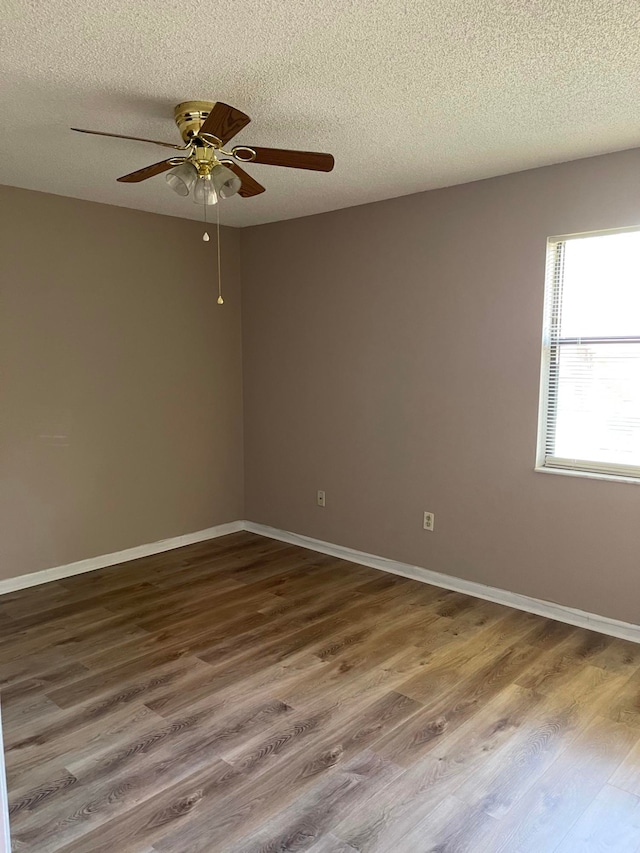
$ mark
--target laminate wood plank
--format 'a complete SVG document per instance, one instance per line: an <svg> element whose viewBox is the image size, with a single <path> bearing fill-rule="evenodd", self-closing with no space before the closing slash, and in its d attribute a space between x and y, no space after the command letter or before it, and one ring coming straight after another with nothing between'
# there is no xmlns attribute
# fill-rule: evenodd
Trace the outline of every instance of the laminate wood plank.
<svg viewBox="0 0 640 853"><path fill-rule="evenodd" d="M40 618L46 620L48 611L64 605L76 604L82 601L83 609L94 607L98 608L105 607L108 602L129 601L137 595L139 599L143 599L150 593L154 591L154 587L148 580L109 590L93 591L82 591L64 588L64 594L54 599L44 598L37 602L32 603L27 598L11 606L12 619L15 624L20 624L18 620L40 614Z"/></svg>
<svg viewBox="0 0 640 853"><path fill-rule="evenodd" d="M612 773L637 739L637 731L623 724L610 722L600 716L591 720L578 736L560 755L510 812L497 823L494 834L481 849L496 853L538 853L542 850L554 850L566 837L574 824L592 804Z"/></svg>
<svg viewBox="0 0 640 853"><path fill-rule="evenodd" d="M340 608L358 601L364 606L367 598L353 592L352 587L358 582L353 580L350 585L347 579L341 583L334 584L333 582L324 585L319 589L312 588L305 592L295 591L291 594L276 594L270 603L259 608L259 612L267 616L284 621L299 620L301 615L320 609L329 614L332 608Z"/></svg>
<svg viewBox="0 0 640 853"><path fill-rule="evenodd" d="M638 740L613 773L609 780L610 785L622 790L635 796L640 797L640 740Z"/></svg>
<svg viewBox="0 0 640 853"><path fill-rule="evenodd" d="M267 544L256 542L246 547L241 551L220 557L212 567L224 567L225 573L234 578L244 581L248 576L255 582L279 572L279 566L304 565L306 562L325 558L314 553L285 543L273 542Z"/></svg>
<svg viewBox="0 0 640 853"><path fill-rule="evenodd" d="M57 712L58 710L57 706L46 697L45 694L33 696L29 702L16 703L10 708L3 708L2 713L5 731L13 732L20 726L29 726L31 731L37 731L41 719Z"/></svg>
<svg viewBox="0 0 640 853"><path fill-rule="evenodd" d="M633 675L640 669L640 645L618 639L610 638L605 649L591 656L589 663L615 673Z"/></svg>
<svg viewBox="0 0 640 853"><path fill-rule="evenodd" d="M61 707L67 707L84 701L98 692L107 690L119 684L125 685L137 679L141 673L146 673L173 660L196 655L203 660L218 660L224 647L228 656L247 653L247 648L241 645L243 634L252 632L244 630L256 624L261 625L267 621L263 615L255 611L245 616L241 615L219 624L206 613L203 621L211 627L205 629L198 623L198 629L185 637L182 628L176 629L178 635L158 644L157 638L151 636L140 643L128 644L122 655L123 663L118 663L116 653L110 653L107 657L110 664L109 668L77 680L67 688L48 692L49 698ZM153 646L153 651L145 651L149 643ZM212 654L211 649L217 650Z"/></svg>
<svg viewBox="0 0 640 853"><path fill-rule="evenodd" d="M156 678L161 678L163 667L182 660L187 665L195 665L196 661L189 653L188 649L172 647L137 657L112 667L100 673L90 674L76 680L66 686L48 691L47 696L60 708L68 708L86 701L101 694L116 690L121 691L135 690L140 681L145 682L148 678L153 684Z"/></svg>
<svg viewBox="0 0 640 853"><path fill-rule="evenodd" d="M223 843L219 849L225 853L262 853L266 850L294 851L308 849L316 841L327 837L331 827L348 810L357 810L361 802L368 797L370 786L397 774L398 769L372 752L364 752L355 759L339 768L325 780L263 825L258 831L231 843ZM206 839L199 835L188 834L187 841L193 853L209 850ZM179 849L162 839L156 847L162 853L169 853Z"/></svg>
<svg viewBox="0 0 640 853"><path fill-rule="evenodd" d="M214 587L208 590L196 589L186 589L181 592L158 590L154 596L135 608L130 617L141 627L148 631L161 630L184 618L202 618L208 615L212 622L222 621L229 616L239 618L277 601L277 597L265 591L249 591L246 585L222 591Z"/></svg>
<svg viewBox="0 0 640 853"><path fill-rule="evenodd" d="M179 592L174 591L166 592L143 603L132 611L124 611L123 615L144 630L149 631L160 630L183 618L215 613L217 618L218 611L224 609L228 610L234 605L242 604L242 608L236 608L237 615L248 612L249 608L244 605L248 597L244 591L244 585L222 593L217 587L205 591L199 590L193 592L188 588ZM266 603L272 603L276 598L265 594L260 600Z"/></svg>
<svg viewBox="0 0 640 853"><path fill-rule="evenodd" d="M388 690L396 691L399 685L413 672L421 668L425 663L425 655L415 647L382 649L377 645L375 658L372 662L361 652L343 654L306 675L278 687L278 695L289 704L297 708L312 708L325 701L328 695L332 696L336 701L345 702L373 695L379 695Z"/></svg>
<svg viewBox="0 0 640 853"><path fill-rule="evenodd" d="M537 698L528 717L528 725L524 726L475 770L473 779L466 780L456 792L458 798L496 818L503 818L539 780L552 764L576 739L595 716L605 709L624 683L624 679L592 666L583 666L566 685L561 695L531 692Z"/></svg>
<svg viewBox="0 0 640 853"><path fill-rule="evenodd" d="M68 843L117 815L136 807L138 803L161 792L167 786L193 774L194 770L210 766L215 759L219 745L239 740L255 727L263 725L274 717L291 712L283 703L270 702L241 711L232 708L222 717L216 709L207 707L141 733L135 740L129 740L95 761L91 759L69 766L69 770L79 781L67 795L64 808L57 802L34 813L22 812L14 826L14 834L21 843L32 844L38 839L55 838L55 844ZM91 808L87 809L87 790L91 790ZM184 760L183 755L190 755L189 761Z"/></svg>
<svg viewBox="0 0 640 853"><path fill-rule="evenodd" d="M636 670L621 689L616 697L612 699L611 703L605 713L611 719L617 722L624 722L628 725L640 725L640 670Z"/></svg>
<svg viewBox="0 0 640 853"><path fill-rule="evenodd" d="M518 683L523 686L547 693L560 691L565 683L571 681L577 669L593 660L597 660L602 651L606 649L612 639L599 635L595 635L590 632L574 629L569 635L558 643L550 654L542 657L518 679Z"/></svg>
<svg viewBox="0 0 640 853"><path fill-rule="evenodd" d="M434 807L430 814L399 839L397 849L413 853L433 853L433 851L456 851L456 853L476 853L481 850L486 851L497 831L496 821L484 812L471 809L453 795L443 799L438 805ZM378 848L376 853L384 849Z"/></svg>
<svg viewBox="0 0 640 853"><path fill-rule="evenodd" d="M36 675L40 669L48 668L72 656L81 662L81 657L95 653L97 643L103 652L113 646L130 641L139 642L149 634L126 618L122 618L112 615L102 619L99 612L97 617L90 623L81 623L76 629L72 626L62 628L54 634L30 631L26 632L12 645L5 645L0 651L0 681L3 686L15 681L20 671L32 677ZM39 660L48 662L47 666L38 665Z"/></svg>
<svg viewBox="0 0 640 853"><path fill-rule="evenodd" d="M289 747L293 738L300 740L302 734L306 739L305 761L309 761L316 751L320 766L328 754L340 761L353 756L377 741L384 732L402 725L419 708L418 703L392 690L375 700L361 698L356 704L336 703L333 696L322 706L310 713L293 711L285 729L270 731L267 739L260 738L243 746L242 750L226 750L220 754L232 766L246 769L252 767L266 755L280 754L285 746Z"/></svg>
<svg viewBox="0 0 640 853"><path fill-rule="evenodd" d="M144 789L147 794L163 781L170 770L174 780L180 778L180 773L199 765L211 766L214 749L222 744L230 744L248 734L250 729L272 721L281 715L290 716L292 711L281 703L272 703L241 713L234 709L229 713L223 723L215 722L216 714L209 709L201 714L200 719L179 731L180 743L173 743L173 749L168 751L166 742L159 747L157 733L149 733L147 740L155 750L154 763L145 762L143 766L132 767L136 764L132 759L133 745L124 746L116 756L106 756L98 765L73 769L84 784L91 782L95 791L94 781L102 780L102 786L97 789L102 795L94 798L94 807L90 822L95 823L101 812L120 810L125 804L117 801L113 794L114 781L118 790L125 791L127 800L135 799L136 791ZM268 764L271 753L266 749L250 762L245 762L225 775L224 794L228 794L236 787L246 785L249 775L268 770ZM63 822L58 828L55 824L49 826L49 831L63 832L67 839L75 832ZM189 762L181 761L182 752L194 756ZM204 728L202 723L207 716L214 725ZM190 777L185 783L187 787L177 789L187 792L192 781ZM180 800L191 795L179 793L175 797ZM105 830L107 834L113 830L108 825ZM191 714L186 720L191 721L195 715ZM129 775L122 775L129 766ZM114 763L118 769L115 775L113 771ZM145 748L145 758L150 753ZM140 754L136 748L134 757Z"/></svg>
<svg viewBox="0 0 640 853"><path fill-rule="evenodd" d="M12 632L16 632L21 630L40 626L44 623L48 623L50 627L54 627L54 623L57 622L63 625L68 618L77 617L81 620L89 621L93 618L97 618L106 614L107 618L113 614L105 610L100 603L92 608L92 603L97 599L81 600L64 603L47 610L35 612L13 619L12 626ZM94 617L90 615L91 609L98 611ZM10 639L6 630L3 637ZM103 599L97 598L98 603Z"/></svg>
<svg viewBox="0 0 640 853"><path fill-rule="evenodd" d="M118 816L77 836L74 840L62 844L46 839L44 848L36 848L43 853L97 853L102 850L120 853L139 853L149 847L156 853L158 849L150 842L168 834L176 827L180 828L191 813L215 808L216 800L221 791L227 792L233 785L238 773L220 760L214 760L204 769L165 788L158 796L144 799L122 816Z"/></svg>
<svg viewBox="0 0 640 853"><path fill-rule="evenodd" d="M351 628L356 620L362 636L373 629L382 612L387 614L390 619L400 616L410 608L405 604L390 604L387 608L383 603L371 605L363 612L360 600L329 608L325 605L321 610L310 615L311 622L300 629L291 618L280 622L271 621L253 630L212 645L209 650L197 653L201 659L216 665L238 655L240 642L244 647L245 652L254 645L253 658L257 665L281 660L292 654L321 645L337 630Z"/></svg>
<svg viewBox="0 0 640 853"><path fill-rule="evenodd" d="M404 849L400 844L402 838L424 820L428 820L441 803L452 796L486 764L502 748L511 743L515 736L527 731L529 715L541 699L530 691L512 685L488 703L483 714L472 717L462 726L438 740L422 761L416 763L393 782L369 800L356 812L350 814L333 829L335 835L362 853L391 849ZM468 805L462 801L458 801L462 812Z"/></svg>
<svg viewBox="0 0 640 853"><path fill-rule="evenodd" d="M129 821L129 815L125 820L124 830L118 820L117 824L113 822L100 831L99 835L95 835L96 844L100 838L100 843L108 844L110 839L128 839L131 835L130 823L138 824L147 812L137 809L129 813L132 821ZM181 813L180 809L165 806L161 808L162 817L155 816L147 822L147 827L150 822L153 826L164 825L164 816L168 813L174 817ZM244 782L247 772L247 767L243 766L242 771L236 771L231 776L227 774L225 781L225 790L227 793L235 778L240 782ZM183 802L185 798L189 798L189 794L180 792L190 790L191 780L187 780L185 788L180 788L174 798L179 802ZM94 842L87 836L87 847L83 842L77 845L73 844L68 848L71 850L98 849L91 846ZM320 754L316 773L323 769L327 764L326 758ZM264 759L268 758L269 752L264 752ZM271 781L267 780L268 787L272 787ZM252 770L257 766L253 761ZM128 846L121 849L130 849ZM130 848L137 849L137 847Z"/></svg>
<svg viewBox="0 0 640 853"><path fill-rule="evenodd" d="M263 613L272 623L275 619L280 625L280 634L289 629L302 628L315 622L341 615L343 619L355 610L368 607L370 603L365 596L353 593L353 580L351 585L343 582L322 584L319 589L314 590L309 594L288 596L282 593L275 595L269 603L259 608L259 612Z"/></svg>
<svg viewBox="0 0 640 853"><path fill-rule="evenodd" d="M366 660L368 666L373 666L389 657L395 652L416 644L424 634L425 626L432 626L440 617L420 612L408 611L397 621L401 624L386 628L377 620L338 631L330 637L313 644L310 650L323 662L354 660Z"/></svg>
<svg viewBox="0 0 640 853"><path fill-rule="evenodd" d="M163 586L157 581L131 586L112 595L102 591L91 599L117 613L135 612L140 613L151 610L154 604L167 604L171 602L192 601L199 596L208 597L221 596L244 588L244 584L223 574L200 573L199 577L182 577L182 570L175 572L182 582L172 587Z"/></svg>
<svg viewBox="0 0 640 853"><path fill-rule="evenodd" d="M23 589L0 596L0 613L4 619L0 626L9 625L15 616L21 616L40 609L49 609L53 606L63 604L68 600L69 592L61 583L54 581L30 588L27 595Z"/></svg>
<svg viewBox="0 0 640 853"><path fill-rule="evenodd" d="M208 665L196 659L179 658L125 685L119 683L113 690L97 694L85 703L62 709L43 695L40 701L45 703L43 708L36 707L32 715L26 715L24 719L17 715L5 736L5 748L12 750L12 764L24 762L28 747L33 747L35 756L44 754L39 746L56 744L59 739L71 736L71 744L80 749L91 731L87 727L95 727L96 733L108 733L112 715L118 715L121 710L131 707L137 709L134 714L146 708L150 714L151 709L142 703L170 691L179 691L189 679L202 679L209 670ZM22 711L30 710L23 704Z"/></svg>
<svg viewBox="0 0 640 853"><path fill-rule="evenodd" d="M208 673L190 679L182 684L159 690L145 700L147 705L160 715L167 719L202 702L210 703L244 701L250 697L257 699L267 696L280 699L280 695L286 695L289 682L294 682L310 673L317 673L324 665L316 658L303 651L282 661L278 659L270 663L265 662L257 669L253 666L250 653L245 651L239 659L223 663L219 666L209 665Z"/></svg>
<svg viewBox="0 0 640 853"><path fill-rule="evenodd" d="M444 693L458 685L462 676L474 672L483 652L486 660L493 660L493 633L492 626L488 629L467 631L450 636L446 642L447 630L439 631L436 648L430 650L424 666L400 685L399 690L425 704L435 697L442 697Z"/></svg>
<svg viewBox="0 0 640 853"><path fill-rule="evenodd" d="M337 838L334 834L330 832L325 834L315 843L308 849L308 853L357 853L356 849Z"/></svg>
<svg viewBox="0 0 640 853"><path fill-rule="evenodd" d="M588 853L636 853L640 848L640 798L611 786L607 785L600 790L591 804L573 826L566 837L554 851L554 853L574 853L579 850Z"/></svg>
<svg viewBox="0 0 640 853"><path fill-rule="evenodd" d="M267 623L267 617L256 610L249 615L238 615L237 607L227 608L221 607L213 620L210 612L186 615L171 621L168 626L161 629L145 629L145 636L135 637L103 651L94 651L80 659L90 670L103 670L112 665L114 660L125 660L154 652L161 649L181 648L206 651L218 641L240 630L248 630L252 627ZM203 637L202 643L195 638ZM263 595L258 601L264 601Z"/></svg>
<svg viewBox="0 0 640 853"><path fill-rule="evenodd" d="M367 708L337 709L337 716L330 715L330 724L319 729L317 735L304 740L304 747L291 759L265 765L264 758L270 754L270 749L252 748L248 754L235 759L234 766L241 772L261 766L262 773L236 790L233 795L220 801L218 812L202 812L183 824L179 833L174 833L153 844L161 851L178 851L187 837L190 851L206 850L234 843L251 828L261 826L269 815L289 807L290 803L315 785L322 784L323 777L331 777L334 769L342 766L359 755L383 732L400 724L415 708L415 702L397 694L390 694ZM376 757L376 762L391 768L391 762ZM394 774L400 770L394 766Z"/></svg>
<svg viewBox="0 0 640 853"><path fill-rule="evenodd" d="M27 658L21 657L4 664L0 676L0 689L6 694L9 686L25 680L37 678L42 673L61 667L66 671L68 667L73 665L54 653L50 651L32 655ZM79 668L77 672L78 676L82 674L83 669ZM84 672L88 672L85 667Z"/></svg>
<svg viewBox="0 0 640 853"><path fill-rule="evenodd" d="M148 637L149 632L132 622L130 618L115 616L108 620L101 620L93 625L84 627L74 631L69 631L65 637L54 641L50 643L51 650L79 661L88 667L85 659L95 654L104 654L129 643L134 642L138 643Z"/></svg>
<svg viewBox="0 0 640 853"><path fill-rule="evenodd" d="M171 574L176 567L195 565L201 561L227 557L232 560L253 550L261 550L265 553L279 548L283 544L245 531L240 531L229 535L187 545L144 557L122 564L122 569L126 571L129 566L148 568L159 574Z"/></svg>
<svg viewBox="0 0 640 853"><path fill-rule="evenodd" d="M170 760L174 763L181 761L184 755L190 755L189 761L183 763L187 772L191 769L197 769L196 758L200 760L203 751L219 753L248 738L256 731L267 729L275 724L286 725L294 710L279 700L259 698L241 705L202 703L183 714L140 729L114 749L99 756L86 756L79 760L68 761L69 769L85 784L106 778L110 781L120 773L128 773L131 766L135 766L143 756L146 764L159 761L162 767Z"/></svg>
<svg viewBox="0 0 640 853"><path fill-rule="evenodd" d="M154 583L158 578L160 567L166 568L167 558L167 553L137 559L105 568L62 579L58 583L67 593L68 597L73 597L77 600L94 597L104 593L109 593L144 583Z"/></svg>
<svg viewBox="0 0 640 853"><path fill-rule="evenodd" d="M287 553L291 546L278 542L253 537L242 543L227 541L227 537L223 537L225 541L219 540L204 542L170 551L167 559L159 559L153 567L153 572L156 580L177 578L177 568L188 577L192 570L206 571L212 575L222 572L226 574L229 569L239 567L260 557L267 559L274 554Z"/></svg>
<svg viewBox="0 0 640 853"><path fill-rule="evenodd" d="M3 706L10 708L16 703L30 702L41 693L56 689L64 689L65 685L75 684L89 672L87 668L75 661L56 664L44 669L36 665L33 677L14 681L2 689L1 697Z"/></svg>
<svg viewBox="0 0 640 853"><path fill-rule="evenodd" d="M299 579L303 579L315 570L321 571L336 566L337 560L329 556L308 551L302 551L293 546L281 544L278 550L273 550L265 553L263 549L244 554L242 558L236 557L232 565L225 560L225 569L231 577L239 582L252 584L257 588L268 589L281 586Z"/></svg>
<svg viewBox="0 0 640 853"><path fill-rule="evenodd" d="M63 767L52 774L50 770L46 775L46 780L35 787L19 794L14 794L9 805L9 813L14 821L17 815L24 811L31 811L42 805L45 800L49 801L59 793L78 783L77 778Z"/></svg>
<svg viewBox="0 0 640 853"><path fill-rule="evenodd" d="M248 576L243 579L247 588L253 590L260 589L288 599L300 600L310 593L316 596L321 595L323 590L336 592L341 589L352 594L357 595L362 585L362 576L340 571L339 561L335 560L330 561L326 560L322 563L306 563L282 573L272 574L267 577L257 581Z"/></svg>
<svg viewBox="0 0 640 853"><path fill-rule="evenodd" d="M73 616L64 617L60 619L44 620L27 628L18 628L0 635L0 667L20 657L24 657L52 647L55 643L63 642L71 637L75 631L94 628L116 618L113 613L103 608L80 611Z"/></svg>
<svg viewBox="0 0 640 853"><path fill-rule="evenodd" d="M475 714L481 711L487 701L511 683L523 669L542 653L535 646L505 649L496 659L492 659L480 666L476 674L461 679L459 683L450 685L440 693L435 693L421 711L417 714L400 730L394 731L377 745L378 752L405 766L409 766L418 761L433 748L433 742L458 727ZM404 692L402 683L397 690Z"/></svg>
<svg viewBox="0 0 640 853"><path fill-rule="evenodd" d="M452 616L448 599L441 600L437 598L427 607L434 607L434 612L446 622L440 623L438 631L426 632L424 637L419 646L436 654L445 647L449 647L449 652L453 652L457 644L462 643L473 642L473 637L481 634L511 615L509 609L480 599L475 608L466 608Z"/></svg>
<svg viewBox="0 0 640 853"><path fill-rule="evenodd" d="M163 725L167 722L141 703L133 703L113 710L110 714L104 715L94 724L87 723L74 730L72 719L61 720L55 735L48 738L39 735L27 737L28 732L23 731L23 737L7 750L7 777L9 781L11 796L39 784L66 762L80 766L82 761L98 761L105 754L117 749L119 745L131 739L131 733Z"/></svg>
<svg viewBox="0 0 640 853"><path fill-rule="evenodd" d="M0 597L0 674L14 849L23 853L205 853L309 850L313 853L496 853L630 850L637 846L640 760L640 646L590 632L247 533L242 532Z"/></svg>
<svg viewBox="0 0 640 853"><path fill-rule="evenodd" d="M155 583L138 584L127 588L112 595L103 592L90 600L116 613L143 612L152 608L155 604L166 603L169 599L174 601L195 599L199 595L205 596L212 595L223 596L226 591L242 589L242 585L230 579L217 576L209 577L208 576L175 589L168 595L166 591Z"/></svg>
<svg viewBox="0 0 640 853"><path fill-rule="evenodd" d="M176 595L187 594L193 596L199 593L201 589L221 592L246 587L244 582L229 575L222 570L213 573L208 565L191 568L180 568L167 577L160 576L153 579L152 584L155 588L166 591L171 590Z"/></svg>

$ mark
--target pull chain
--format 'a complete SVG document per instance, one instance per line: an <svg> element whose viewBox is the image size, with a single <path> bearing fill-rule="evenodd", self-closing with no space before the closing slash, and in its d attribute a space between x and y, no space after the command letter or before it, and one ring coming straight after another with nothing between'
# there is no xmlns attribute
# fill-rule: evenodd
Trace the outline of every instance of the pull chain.
<svg viewBox="0 0 640 853"><path fill-rule="evenodd" d="M217 257L218 279L218 296L217 303L220 305L225 304L222 296L221 279L221 257L220 232L219 199L216 205L216 219L217 241Z"/></svg>
<svg viewBox="0 0 640 853"><path fill-rule="evenodd" d="M216 225L217 247L217 262L218 284L218 294L217 303L220 305L224 304L221 285L221 256L220 231L219 198L216 204ZM203 205L204 224L206 229L207 223L207 210L206 199ZM210 238L208 233L205 229L202 239L204 242L208 242Z"/></svg>
<svg viewBox="0 0 640 853"><path fill-rule="evenodd" d="M203 208L204 220L205 230L203 234L202 240L207 243L210 239L209 235L206 230L207 221L206 202L206 200L203 204Z"/></svg>

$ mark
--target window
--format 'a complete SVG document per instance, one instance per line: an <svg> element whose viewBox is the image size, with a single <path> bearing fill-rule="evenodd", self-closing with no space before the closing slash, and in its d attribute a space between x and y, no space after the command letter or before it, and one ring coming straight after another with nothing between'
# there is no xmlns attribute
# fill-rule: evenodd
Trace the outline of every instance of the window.
<svg viewBox="0 0 640 853"><path fill-rule="evenodd" d="M587 473L598 476L633 478L640 482L640 228L621 231L553 238L548 241L546 296L543 344L541 404L537 469Z"/></svg>

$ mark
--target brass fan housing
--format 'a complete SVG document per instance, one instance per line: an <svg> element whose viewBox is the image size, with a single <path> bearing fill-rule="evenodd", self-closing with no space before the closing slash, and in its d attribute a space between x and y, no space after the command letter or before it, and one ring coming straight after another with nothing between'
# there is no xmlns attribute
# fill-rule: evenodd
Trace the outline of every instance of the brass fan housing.
<svg viewBox="0 0 640 853"><path fill-rule="evenodd" d="M174 109L174 118L183 139L185 143L189 143L194 136L198 133L202 125L215 105L215 102L194 100L180 103Z"/></svg>

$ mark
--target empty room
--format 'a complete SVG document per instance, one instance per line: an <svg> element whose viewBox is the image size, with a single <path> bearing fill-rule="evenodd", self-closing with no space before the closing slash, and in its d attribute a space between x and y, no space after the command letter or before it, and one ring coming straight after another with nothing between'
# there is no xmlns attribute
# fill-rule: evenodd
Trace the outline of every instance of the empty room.
<svg viewBox="0 0 640 853"><path fill-rule="evenodd" d="M199 0L113 0L105 5L7 0L0 38L0 853L640 853L640 8L636 0L372 0L321 4L306 0L263 0L224 7Z"/></svg>

